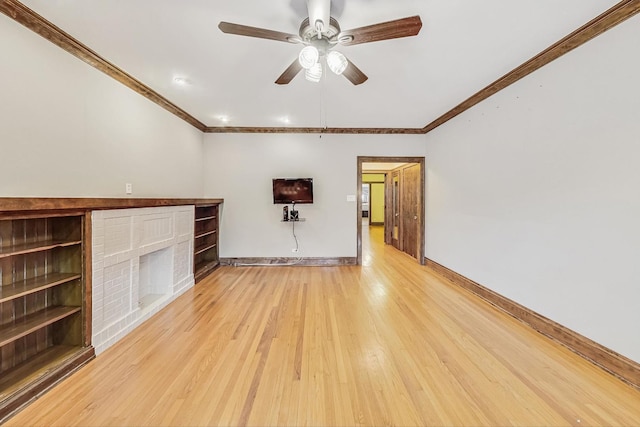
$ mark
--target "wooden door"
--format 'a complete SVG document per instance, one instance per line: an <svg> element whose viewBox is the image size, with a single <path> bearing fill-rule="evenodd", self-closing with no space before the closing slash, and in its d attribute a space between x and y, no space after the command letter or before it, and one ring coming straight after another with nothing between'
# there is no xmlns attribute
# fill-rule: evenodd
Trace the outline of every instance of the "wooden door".
<svg viewBox="0 0 640 427"><path fill-rule="evenodd" d="M392 222L391 226L392 244L396 249L402 250L401 229L401 216L400 218L401 210L400 183L400 175L399 171L394 171L392 174L392 186L391 190L392 194Z"/></svg>
<svg viewBox="0 0 640 427"><path fill-rule="evenodd" d="M388 172L385 176L385 203L384 210L385 214L384 235L384 243L392 246L393 224L393 212L392 208L393 204L393 187L392 174Z"/></svg>
<svg viewBox="0 0 640 427"><path fill-rule="evenodd" d="M421 202L421 172L419 163L406 168L402 170L401 193L401 199L400 203L402 208L401 220L401 250L417 259L419 258L419 246L421 214L420 212Z"/></svg>

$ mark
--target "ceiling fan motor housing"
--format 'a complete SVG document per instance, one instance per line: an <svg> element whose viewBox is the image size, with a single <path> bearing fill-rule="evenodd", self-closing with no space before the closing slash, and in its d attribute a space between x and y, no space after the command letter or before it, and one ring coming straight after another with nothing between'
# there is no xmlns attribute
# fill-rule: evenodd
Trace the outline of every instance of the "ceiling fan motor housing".
<svg viewBox="0 0 640 427"><path fill-rule="evenodd" d="M300 25L299 34L305 44L315 46L322 55L335 46L338 41L336 36L341 32L340 27L337 21L332 16L328 26L325 25L322 27L321 38L318 38L318 33L314 25L310 24L309 18L305 18Z"/></svg>

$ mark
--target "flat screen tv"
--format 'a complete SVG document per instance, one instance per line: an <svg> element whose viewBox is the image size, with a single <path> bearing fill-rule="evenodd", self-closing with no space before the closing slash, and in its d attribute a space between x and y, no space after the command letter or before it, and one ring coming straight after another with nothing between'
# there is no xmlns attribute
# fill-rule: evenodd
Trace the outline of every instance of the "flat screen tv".
<svg viewBox="0 0 640 427"><path fill-rule="evenodd" d="M297 178L293 179L275 178L273 181L273 198L274 204L309 204L313 203L313 178Z"/></svg>

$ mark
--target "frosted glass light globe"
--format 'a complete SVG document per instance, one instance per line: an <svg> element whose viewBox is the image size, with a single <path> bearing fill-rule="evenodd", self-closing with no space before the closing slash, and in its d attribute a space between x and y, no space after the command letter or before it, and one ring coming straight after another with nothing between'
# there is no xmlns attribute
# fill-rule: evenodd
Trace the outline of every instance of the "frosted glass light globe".
<svg viewBox="0 0 640 427"><path fill-rule="evenodd" d="M305 71L305 78L309 81L315 82L319 82L322 76L322 65L318 62L316 62L313 66Z"/></svg>
<svg viewBox="0 0 640 427"><path fill-rule="evenodd" d="M345 56L341 53L337 51L332 51L327 54L326 62L331 71L338 75L342 74L347 67L348 62Z"/></svg>
<svg viewBox="0 0 640 427"><path fill-rule="evenodd" d="M318 49L313 46L307 46L301 50L298 60L301 66L306 69L309 69L314 66L317 62L319 57L319 53Z"/></svg>

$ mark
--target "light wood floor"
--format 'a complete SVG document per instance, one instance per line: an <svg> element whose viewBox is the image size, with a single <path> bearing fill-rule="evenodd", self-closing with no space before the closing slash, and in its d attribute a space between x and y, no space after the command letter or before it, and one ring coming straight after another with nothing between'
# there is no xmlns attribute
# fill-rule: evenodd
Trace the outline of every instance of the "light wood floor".
<svg viewBox="0 0 640 427"><path fill-rule="evenodd" d="M381 229L373 228L370 242L365 226L363 267L223 267L109 350L10 420L8 426L43 425L115 425L119 426L200 425L473 425L516 425L539 426L566 425L640 425L640 392L625 384L464 291L457 288L404 254L381 244Z"/></svg>

